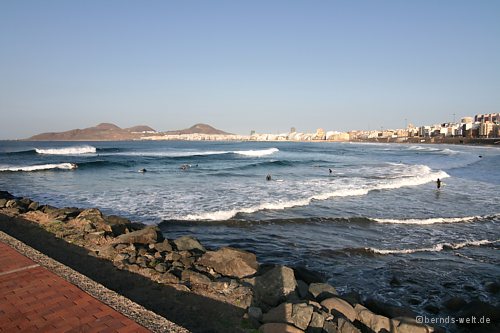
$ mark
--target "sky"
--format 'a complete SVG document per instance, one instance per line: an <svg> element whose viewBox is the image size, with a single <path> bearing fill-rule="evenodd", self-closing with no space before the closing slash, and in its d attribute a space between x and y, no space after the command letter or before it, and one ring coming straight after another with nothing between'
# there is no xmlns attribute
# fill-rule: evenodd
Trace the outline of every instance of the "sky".
<svg viewBox="0 0 500 333"><path fill-rule="evenodd" d="M112 122L123 128L144 123L158 130L182 129L203 122L232 133L247 134L252 130L262 133L288 132L292 126L303 132L312 132L319 128L342 131L356 129L404 128L406 122L421 125L440 123L479 113L500 112L500 0L343 1L257 1L114 1L56 1L0 0L0 139L24 138L42 132L85 128L103 122Z"/></svg>

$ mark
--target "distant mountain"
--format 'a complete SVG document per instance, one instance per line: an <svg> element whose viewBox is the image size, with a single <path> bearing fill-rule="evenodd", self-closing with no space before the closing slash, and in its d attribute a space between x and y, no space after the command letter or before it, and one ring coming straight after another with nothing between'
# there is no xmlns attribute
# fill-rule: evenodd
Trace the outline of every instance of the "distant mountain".
<svg viewBox="0 0 500 333"><path fill-rule="evenodd" d="M209 125L201 123L199 123L187 129L172 131L165 132L164 134L171 135L192 134L196 134L217 135L229 135L231 134L215 128Z"/></svg>
<svg viewBox="0 0 500 333"><path fill-rule="evenodd" d="M26 139L32 141L96 141L130 140L137 139L144 135L142 132L150 132L155 130L150 127L142 125L129 128L123 129L114 124L108 123L101 123L96 126L83 129L75 129L63 132L52 132L39 134Z"/></svg>
<svg viewBox="0 0 500 333"><path fill-rule="evenodd" d="M148 126L144 125L139 125L137 126L136 126L125 129L126 130L130 132L156 132L154 129Z"/></svg>
<svg viewBox="0 0 500 333"><path fill-rule="evenodd" d="M152 136L156 131L151 127L144 125L133 126L133 127L123 129L112 123L101 123L96 126L82 129L74 129L69 131L44 133L33 136L27 139L29 141L110 141L131 140L138 139L145 136ZM199 123L187 129L157 133L163 135L197 134L214 135L227 135L231 134L208 125Z"/></svg>

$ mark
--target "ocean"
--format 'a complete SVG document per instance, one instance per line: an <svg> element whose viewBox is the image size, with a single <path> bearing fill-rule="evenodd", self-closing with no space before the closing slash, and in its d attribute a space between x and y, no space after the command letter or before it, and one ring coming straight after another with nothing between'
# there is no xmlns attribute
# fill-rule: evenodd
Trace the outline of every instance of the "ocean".
<svg viewBox="0 0 500 333"><path fill-rule="evenodd" d="M260 262L302 266L321 273L342 293L357 291L363 296L413 309L416 313L436 315L436 310L447 297L458 296L500 304L500 296L489 292L485 285L500 278L500 167L500 149L496 147L392 144L263 142L184 142L162 141L107 142L22 142L0 141L0 189L55 206L97 207L106 213L122 215L136 221L158 225L168 239L184 235L193 235L209 248L231 246L255 252ZM444 183L440 191L435 187L438 177Z"/></svg>

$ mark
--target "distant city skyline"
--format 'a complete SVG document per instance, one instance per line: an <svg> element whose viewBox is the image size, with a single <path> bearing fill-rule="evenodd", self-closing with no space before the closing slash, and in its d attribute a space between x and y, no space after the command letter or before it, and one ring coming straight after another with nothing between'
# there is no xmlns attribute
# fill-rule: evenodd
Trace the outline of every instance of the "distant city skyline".
<svg viewBox="0 0 500 333"><path fill-rule="evenodd" d="M123 127L144 124L161 131L187 128L196 123L206 123L230 133L247 134L252 130L263 133L288 132L292 126L303 132L313 132L319 127L337 131L403 128L408 122L418 126L446 122L481 113L500 112L500 1L494 1L326 1L195 1L185 2L163 1L94 1L74 2L50 1L0 1L0 139L24 138L40 133L90 127L102 122L111 122Z"/></svg>

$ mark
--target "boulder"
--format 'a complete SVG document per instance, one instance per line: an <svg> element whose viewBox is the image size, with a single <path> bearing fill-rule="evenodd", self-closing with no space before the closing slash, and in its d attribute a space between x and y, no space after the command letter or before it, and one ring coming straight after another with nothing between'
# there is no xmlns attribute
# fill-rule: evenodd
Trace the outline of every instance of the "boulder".
<svg viewBox="0 0 500 333"><path fill-rule="evenodd" d="M212 268L216 272L222 275L230 277L242 278L256 274L258 267L258 263L255 254L241 250L227 247L214 251L208 251L198 260L197 264Z"/></svg>
<svg viewBox="0 0 500 333"><path fill-rule="evenodd" d="M206 276L200 273L192 271L192 270L187 269L183 271L182 270L181 279L184 281L190 284L191 285L201 285L206 286L210 285L212 281Z"/></svg>
<svg viewBox="0 0 500 333"><path fill-rule="evenodd" d="M111 215L104 218L104 222L106 225L108 230L115 236L121 235L122 234L129 230L131 224L130 220L129 220L125 218L113 215Z"/></svg>
<svg viewBox="0 0 500 333"><path fill-rule="evenodd" d="M6 208L14 208L20 211L19 212L19 213L23 213L27 211L27 207L26 207L20 203L20 200L16 199L11 199L10 201L9 199L5 205Z"/></svg>
<svg viewBox="0 0 500 333"><path fill-rule="evenodd" d="M301 266L293 267L293 268L296 279L299 279L303 281L308 284L315 283L320 283L325 282L325 277L319 273L314 271L312 271L306 268Z"/></svg>
<svg viewBox="0 0 500 333"><path fill-rule="evenodd" d="M338 333L338 328L337 324L331 321L325 321L324 324L323 329L323 333Z"/></svg>
<svg viewBox="0 0 500 333"><path fill-rule="evenodd" d="M395 318L392 322L398 325L394 327L396 327L397 328L393 329L399 333L430 333L434 331L433 328L423 324L417 323L415 319L414 318L402 317L397 317L399 318Z"/></svg>
<svg viewBox="0 0 500 333"><path fill-rule="evenodd" d="M261 308L257 307L250 306L248 309L248 314L249 318L251 318L257 321L261 321L263 316L263 314Z"/></svg>
<svg viewBox="0 0 500 333"><path fill-rule="evenodd" d="M166 273L161 274L161 278L157 281L160 283L169 284L178 284L180 281L178 277L177 277L173 274L169 272L164 272Z"/></svg>
<svg viewBox="0 0 500 333"><path fill-rule="evenodd" d="M75 219L71 221L72 225L80 229L83 227L88 229L88 225L98 230L106 231L107 232L111 232L111 228L107 228L102 214L98 209L93 208L83 210ZM44 211L51 216L58 219L65 219L66 215L58 209L46 208L45 207Z"/></svg>
<svg viewBox="0 0 500 333"><path fill-rule="evenodd" d="M6 191L0 191L0 199L4 199L8 200L16 198L13 195Z"/></svg>
<svg viewBox="0 0 500 333"><path fill-rule="evenodd" d="M98 249L98 254L99 256L110 260L114 260L114 259L118 253L114 247L112 246L114 245L105 245Z"/></svg>
<svg viewBox="0 0 500 333"><path fill-rule="evenodd" d="M332 286L326 283L311 283L309 286L308 290L311 295L320 302L324 300L325 299L338 295L336 289Z"/></svg>
<svg viewBox="0 0 500 333"><path fill-rule="evenodd" d="M386 317L379 315L375 314L363 306L359 304L355 306L356 315L355 319L359 320L362 323L376 333L381 332L385 330L390 332L395 331L395 327L397 327L397 321L394 321Z"/></svg>
<svg viewBox="0 0 500 333"><path fill-rule="evenodd" d="M154 249L155 249L159 252L170 252L172 251L172 247L166 238L163 242L154 244Z"/></svg>
<svg viewBox="0 0 500 333"><path fill-rule="evenodd" d="M93 232L96 230L94 226L89 220L83 219L73 219L66 223L66 227L76 229L88 233Z"/></svg>
<svg viewBox="0 0 500 333"><path fill-rule="evenodd" d="M283 323L266 323L259 328L259 332L266 333L304 333L304 331L297 328L293 326Z"/></svg>
<svg viewBox="0 0 500 333"><path fill-rule="evenodd" d="M116 237L113 243L118 244L145 244L156 243L163 240L163 236L161 233L159 228L154 226L148 226L143 229L128 233L120 235L121 236Z"/></svg>
<svg viewBox="0 0 500 333"><path fill-rule="evenodd" d="M165 256L165 260L170 261L177 261L181 259L181 255L179 253L175 252L170 252Z"/></svg>
<svg viewBox="0 0 500 333"><path fill-rule="evenodd" d="M353 307L346 301L338 297L332 297L322 301L321 304L324 308L328 309L329 312L337 312L341 314L351 321L354 321L356 318L356 313Z"/></svg>
<svg viewBox="0 0 500 333"><path fill-rule="evenodd" d="M291 304L293 303L283 303L278 306L272 309L264 315L262 321L265 323L286 323L291 324L303 330L307 328L311 320L313 312L313 307L308 305L305 303Z"/></svg>
<svg viewBox="0 0 500 333"><path fill-rule="evenodd" d="M390 303L380 301L374 298L369 298L364 302L364 306L376 313L390 318L399 317L416 317L417 314L408 308L390 304Z"/></svg>
<svg viewBox="0 0 500 333"><path fill-rule="evenodd" d="M306 330L307 333L322 333L325 320L325 318L320 314L316 312L313 312L312 315L308 328Z"/></svg>
<svg viewBox="0 0 500 333"><path fill-rule="evenodd" d="M178 251L183 251L198 250L202 252L206 252L206 249L200 244L198 240L193 237L189 236L183 236L173 241Z"/></svg>
<svg viewBox="0 0 500 333"><path fill-rule="evenodd" d="M309 286L304 281L300 280L296 280L297 282L297 288L296 290L300 298L305 299L306 297L307 299Z"/></svg>
<svg viewBox="0 0 500 333"><path fill-rule="evenodd" d="M6 202L7 204L8 199L1 198L0 201L0 208L5 208L6 206Z"/></svg>
<svg viewBox="0 0 500 333"><path fill-rule="evenodd" d="M361 333L361 331L357 328L350 322L342 318L339 318L338 323L337 333Z"/></svg>
<svg viewBox="0 0 500 333"><path fill-rule="evenodd" d="M264 305L268 307L274 307L286 299L286 297L293 293L297 287L297 283L295 279L293 270L291 268L284 266L276 266L260 276L257 276L254 281L254 301L259 305Z"/></svg>
<svg viewBox="0 0 500 333"><path fill-rule="evenodd" d="M30 203L28 207L28 210L32 210L32 211L40 209L39 208L39 204L38 202L34 202L34 201Z"/></svg>
<svg viewBox="0 0 500 333"><path fill-rule="evenodd" d="M166 272L168 268L166 264L164 263L159 263L155 266L155 270L161 273L162 273Z"/></svg>
<svg viewBox="0 0 500 333"><path fill-rule="evenodd" d="M107 243L105 236L105 232L103 231L98 231L96 232L91 232L84 234L84 239L89 242L92 243L100 245Z"/></svg>

